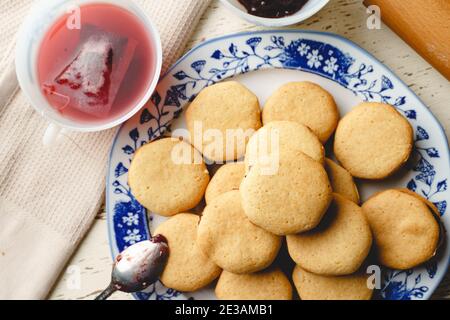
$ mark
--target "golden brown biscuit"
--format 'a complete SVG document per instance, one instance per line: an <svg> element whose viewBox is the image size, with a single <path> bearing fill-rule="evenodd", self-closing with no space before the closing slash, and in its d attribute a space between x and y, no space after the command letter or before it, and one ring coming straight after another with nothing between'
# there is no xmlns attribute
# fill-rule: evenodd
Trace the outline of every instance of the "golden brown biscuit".
<svg viewBox="0 0 450 320"><path fill-rule="evenodd" d="M408 159L412 150L413 144L413 131L411 126L407 120L392 106L386 104L376 103L361 103L345 116L339 123L336 131L334 143L334 152L337 158L344 168L348 170L352 176L360 178L371 179L380 179L388 177L403 165Z"/></svg>
<svg viewBox="0 0 450 320"><path fill-rule="evenodd" d="M294 121L273 121L261 128L251 137L246 149L245 161L247 172L249 167L257 163L259 158L274 157L283 158L286 152L301 151L315 160L323 164L325 156L324 148L316 135L307 127Z"/></svg>
<svg viewBox="0 0 450 320"><path fill-rule="evenodd" d="M315 229L305 233L287 236L288 251L293 260L301 267L307 271L322 275L346 275L354 273L358 270L368 255L371 248L372 240L372 234L368 223L360 207L353 202L337 194L334 194L334 200L331 205L320 225Z"/></svg>
<svg viewBox="0 0 450 320"><path fill-rule="evenodd" d="M307 126L316 134L322 143L326 142L334 131L339 120L339 113L336 104L332 95L318 85L310 82L293 82L285 84L281 87L269 98L264 107L263 112L263 121L264 125L272 121L281 120L286 120L295 121Z"/></svg>
<svg viewBox="0 0 450 320"><path fill-rule="evenodd" d="M208 159L217 162L229 161L238 159L244 156L246 144L253 133L261 127L260 110L258 99L253 93L240 83L233 81L228 81L219 83L203 89L189 106L186 111L186 122L191 135L191 140L194 146ZM237 134L243 139L236 139Z"/></svg>
<svg viewBox="0 0 450 320"><path fill-rule="evenodd" d="M199 220L199 216L187 213L181 213L170 218L157 227L155 234L162 234L168 241L170 252L168 260L160 279L165 286L180 291L195 291L207 285L220 275L221 269L210 260L198 247L196 243L197 232Z"/></svg>
<svg viewBox="0 0 450 320"><path fill-rule="evenodd" d="M425 201L421 200L418 195L412 195L402 190L391 189L378 193L373 196L363 204L363 211L369 222L373 233L379 259L382 264L390 268L403 270L412 268L428 260L435 255L439 241L440 233L440 227L436 217Z"/></svg>
<svg viewBox="0 0 450 320"><path fill-rule="evenodd" d="M354 202L359 205L359 193L357 188L354 182L353 178L348 171L340 166L330 159L326 158L325 161L325 168L327 172L333 191Z"/></svg>
<svg viewBox="0 0 450 320"><path fill-rule="evenodd" d="M237 163L228 163L220 167L216 172L210 182L206 190L205 197L206 203L210 203L214 198L226 192L239 189L239 186L245 174L244 164L242 161Z"/></svg>
<svg viewBox="0 0 450 320"><path fill-rule="evenodd" d="M365 273L360 273L343 276L326 276L313 274L305 270L298 266L296 266L293 272L293 281L299 295L302 300L370 300L374 291L369 288L367 283L368 277Z"/></svg>
<svg viewBox="0 0 450 320"><path fill-rule="evenodd" d="M248 274L235 274L225 271L223 271L216 286L215 292L218 299L225 300L292 300L292 287L288 279L281 270L276 269L274 270L267 270L256 273Z"/></svg>
<svg viewBox="0 0 450 320"><path fill-rule="evenodd" d="M160 215L169 216L188 210L194 207L201 201L209 181L209 174L200 154L189 144L174 138L165 138L147 144L138 149L132 160L128 175L128 181L132 192L136 199L147 209Z"/></svg>
<svg viewBox="0 0 450 320"><path fill-rule="evenodd" d="M293 234L309 230L317 226L325 213L332 199L332 190L325 170L321 164L303 153L293 151L285 153L283 158L279 160L278 166L274 166L272 171L267 171L259 164L252 166L240 186L243 208L250 221L270 232L280 235Z"/></svg>
<svg viewBox="0 0 450 320"><path fill-rule="evenodd" d="M261 270L269 266L275 258L281 246L281 238L266 231L251 223L244 214L241 204L241 199L239 191L230 191L213 199L205 208L199 225L197 241L200 248L219 266L223 269L235 273L249 273Z"/></svg>
<svg viewBox="0 0 450 320"><path fill-rule="evenodd" d="M427 205L429 209L433 212L438 219L437 219L439 224L441 224L440 217L440 213L436 206L430 201L429 200L410 190L406 188L399 188L395 190L397 190L401 192L403 192L413 196Z"/></svg>

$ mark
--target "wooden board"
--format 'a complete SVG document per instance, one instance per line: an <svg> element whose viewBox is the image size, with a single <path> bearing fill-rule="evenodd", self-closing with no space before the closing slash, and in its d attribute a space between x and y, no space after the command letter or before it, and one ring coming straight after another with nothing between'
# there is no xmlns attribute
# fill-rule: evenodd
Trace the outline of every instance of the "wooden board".
<svg viewBox="0 0 450 320"><path fill-rule="evenodd" d="M364 0L365 6L376 5L380 7L382 20L440 72L450 81L450 0Z"/></svg>

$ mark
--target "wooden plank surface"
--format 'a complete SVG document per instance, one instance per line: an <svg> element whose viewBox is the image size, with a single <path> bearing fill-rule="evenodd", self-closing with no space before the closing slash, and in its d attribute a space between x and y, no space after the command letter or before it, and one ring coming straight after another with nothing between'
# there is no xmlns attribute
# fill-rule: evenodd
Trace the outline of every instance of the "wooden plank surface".
<svg viewBox="0 0 450 320"><path fill-rule="evenodd" d="M381 10L381 16L383 21L438 70L450 81L450 1L446 0L364 0L365 5L377 5Z"/></svg>
<svg viewBox="0 0 450 320"><path fill-rule="evenodd" d="M353 41L374 55L396 73L430 108L445 128L448 136L450 132L450 83L395 34L384 25L380 30L370 30L365 26L368 16L361 0L331 0L329 4L319 13L301 24L292 28L317 30L337 33ZM107 227L104 212L100 212L88 234L68 264L67 268L62 274L50 295L49 299L93 299L100 289L106 286L110 279L111 259L108 242ZM263 28L252 25L236 17L226 10L220 2L213 1L197 28L188 46L191 47L208 38L237 32L259 30ZM448 274L446 279L435 294L433 298L445 298L450 299L450 278ZM112 299L132 299L131 295L120 293L113 295ZM80 287L76 285L78 279L75 275L79 272Z"/></svg>

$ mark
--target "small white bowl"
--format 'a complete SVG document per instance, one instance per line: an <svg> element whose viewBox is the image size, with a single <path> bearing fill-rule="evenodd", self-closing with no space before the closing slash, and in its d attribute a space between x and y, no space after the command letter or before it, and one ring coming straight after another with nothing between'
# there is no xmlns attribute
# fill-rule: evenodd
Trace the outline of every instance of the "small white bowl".
<svg viewBox="0 0 450 320"><path fill-rule="evenodd" d="M296 24L307 19L315 14L323 8L330 0L309 0L304 6L301 10L292 15L280 18L265 18L256 16L248 13L245 7L237 0L220 0L226 7L237 15L246 20L252 23L259 25L270 27L280 27L292 25Z"/></svg>

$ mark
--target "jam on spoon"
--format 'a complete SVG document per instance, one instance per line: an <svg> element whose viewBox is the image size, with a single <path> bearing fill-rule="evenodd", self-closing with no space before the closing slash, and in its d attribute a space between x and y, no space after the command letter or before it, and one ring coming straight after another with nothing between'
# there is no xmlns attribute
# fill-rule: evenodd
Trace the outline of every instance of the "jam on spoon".
<svg viewBox="0 0 450 320"><path fill-rule="evenodd" d="M165 237L161 235L156 235L150 239L134 244L123 251L116 257L113 267L111 279L111 283L100 295L96 297L96 300L104 300L117 290L128 293L137 292L143 290L158 280L166 265L169 254L169 250L168 243Z"/></svg>
<svg viewBox="0 0 450 320"><path fill-rule="evenodd" d="M280 18L294 14L300 10L304 6L308 0L239 0L240 3L247 9L248 13L256 16L268 18Z"/></svg>

